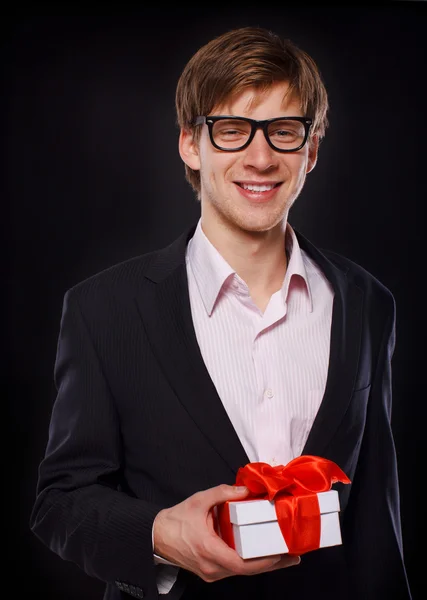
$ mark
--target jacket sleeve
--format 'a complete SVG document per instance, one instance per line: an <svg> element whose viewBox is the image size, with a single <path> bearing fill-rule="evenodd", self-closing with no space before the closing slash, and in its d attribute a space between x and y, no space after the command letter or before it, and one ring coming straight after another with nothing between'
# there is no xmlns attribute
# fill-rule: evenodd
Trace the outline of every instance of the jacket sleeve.
<svg viewBox="0 0 427 600"><path fill-rule="evenodd" d="M354 475L351 492L343 523L343 542L352 576L352 585L355 598L367 600L382 598L410 600L411 596L405 569L401 525L397 460L391 424L392 394L392 370L391 365L395 344L395 305L393 297L389 295L390 305L372 382L364 434L361 446L358 464Z"/></svg>
<svg viewBox="0 0 427 600"><path fill-rule="evenodd" d="M48 547L63 559L75 563L89 575L145 599L158 598L152 543L152 529L154 518L161 508L147 501L133 497L120 490L123 461L119 420L114 401L74 292L69 290L65 296L54 373L57 395L53 405L45 455L40 465L36 496L30 520L30 526L35 535Z"/></svg>

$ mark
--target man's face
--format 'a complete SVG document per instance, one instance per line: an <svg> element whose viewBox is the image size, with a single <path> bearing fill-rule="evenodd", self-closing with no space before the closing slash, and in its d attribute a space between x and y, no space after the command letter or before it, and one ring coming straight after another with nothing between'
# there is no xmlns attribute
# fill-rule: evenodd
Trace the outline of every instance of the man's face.
<svg viewBox="0 0 427 600"><path fill-rule="evenodd" d="M181 158L194 170L200 170L202 215L204 222L223 224L229 228L255 232L267 231L277 226L281 226L288 213L290 208L302 189L307 173L314 167L317 155L318 142L316 138L308 141L298 152L280 153L269 146L262 130L258 129L250 145L242 151L226 152L216 149L210 141L207 124L202 129L199 145L195 143L190 132L181 132L180 143ZM211 114L241 116L261 120L284 116L303 116L297 98L285 97L288 87L288 83L276 83L264 93L250 88L234 99L216 108ZM268 187L266 191L254 191L248 188L254 185Z"/></svg>

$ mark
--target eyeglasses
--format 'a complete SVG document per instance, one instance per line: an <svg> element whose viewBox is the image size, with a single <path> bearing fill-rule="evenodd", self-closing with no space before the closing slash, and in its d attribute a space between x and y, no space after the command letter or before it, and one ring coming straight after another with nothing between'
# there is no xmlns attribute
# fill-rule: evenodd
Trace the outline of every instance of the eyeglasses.
<svg viewBox="0 0 427 600"><path fill-rule="evenodd" d="M207 124L211 142L215 148L224 151L233 152L245 149L252 141L258 129L262 129L267 142L275 150L279 152L294 152L302 148L307 140L312 122L312 118L302 117L280 117L264 120L256 120L243 117L225 116L197 116L193 125Z"/></svg>

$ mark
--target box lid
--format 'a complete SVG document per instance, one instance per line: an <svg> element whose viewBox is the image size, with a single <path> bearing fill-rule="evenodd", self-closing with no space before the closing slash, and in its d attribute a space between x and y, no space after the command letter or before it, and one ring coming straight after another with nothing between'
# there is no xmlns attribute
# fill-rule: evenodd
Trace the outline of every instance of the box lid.
<svg viewBox="0 0 427 600"><path fill-rule="evenodd" d="M277 520L276 509L275 511L274 501L254 499L237 502L229 502L230 516L231 523L237 525L245 525L255 523L259 523ZM325 513L336 512L340 510L339 497L337 490L329 490L329 491L318 493L319 508L321 514Z"/></svg>

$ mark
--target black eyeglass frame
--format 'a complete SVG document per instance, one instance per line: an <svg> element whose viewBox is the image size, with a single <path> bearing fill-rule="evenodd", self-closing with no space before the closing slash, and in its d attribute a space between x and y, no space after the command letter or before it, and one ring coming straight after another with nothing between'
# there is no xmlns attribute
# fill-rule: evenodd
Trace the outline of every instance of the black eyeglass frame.
<svg viewBox="0 0 427 600"><path fill-rule="evenodd" d="M258 129L262 129L267 142L272 149L278 152L284 153L295 152L301 149L307 141L313 120L309 117L293 116L279 117L263 120L256 120L244 117L229 115L210 115L206 116L197 116L194 121L195 126L207 123L211 143L216 149L226 152L235 152L243 150L251 143ZM230 119L241 120L247 122L251 125L251 132L248 138L244 144L236 148L225 148L220 146L215 142L213 134L213 124L224 119ZM298 147L290 149L281 149L276 147L269 138L268 133L268 126L272 123L278 121L285 121L287 120L300 122L304 125L305 131L304 139Z"/></svg>

